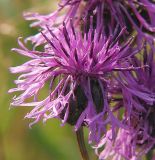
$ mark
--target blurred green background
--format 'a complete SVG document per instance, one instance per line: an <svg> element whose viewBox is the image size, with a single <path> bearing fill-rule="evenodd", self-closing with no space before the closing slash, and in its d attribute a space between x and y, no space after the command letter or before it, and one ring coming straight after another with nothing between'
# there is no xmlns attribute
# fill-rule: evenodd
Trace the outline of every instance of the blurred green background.
<svg viewBox="0 0 155 160"><path fill-rule="evenodd" d="M17 78L17 75L10 75L8 68L12 66L20 65L28 59L10 51L10 49L17 46L17 37L21 36L26 37L30 35L35 34L36 30L29 27L30 22L25 21L22 16L23 11L29 11L43 13L48 13L54 10L57 6L57 0L0 0L0 160L61 160L80 160L81 158L77 145L75 134L72 127L68 125L61 127L59 120L49 120L45 125L41 122L32 127L32 129L28 128L29 121L23 118L26 113L32 109L29 106L28 108L20 107L9 110L9 104L13 95L9 95L7 92L9 88L15 87L13 80ZM91 148L87 146L91 155L93 154ZM48 92L48 88L45 88L43 93Z"/></svg>

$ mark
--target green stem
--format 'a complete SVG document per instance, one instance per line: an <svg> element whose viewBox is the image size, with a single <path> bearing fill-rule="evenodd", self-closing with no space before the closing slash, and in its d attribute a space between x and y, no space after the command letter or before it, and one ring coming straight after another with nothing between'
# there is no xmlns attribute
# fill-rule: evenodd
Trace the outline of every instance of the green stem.
<svg viewBox="0 0 155 160"><path fill-rule="evenodd" d="M153 150L151 150L147 153L146 158L146 160L151 160L153 157Z"/></svg>
<svg viewBox="0 0 155 160"><path fill-rule="evenodd" d="M89 160L89 158L87 150L85 145L84 138L83 127L81 127L76 133L77 140L80 152L83 159L84 160Z"/></svg>

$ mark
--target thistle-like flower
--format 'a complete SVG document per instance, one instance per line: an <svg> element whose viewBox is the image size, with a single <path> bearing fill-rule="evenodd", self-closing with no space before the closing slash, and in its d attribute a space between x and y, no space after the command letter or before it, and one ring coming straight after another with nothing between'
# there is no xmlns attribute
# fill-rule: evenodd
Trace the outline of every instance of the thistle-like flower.
<svg viewBox="0 0 155 160"><path fill-rule="evenodd" d="M118 24L120 25L120 30L125 27L127 28L127 32L123 36L130 36L133 34L138 37L140 37L139 40L144 39L142 38L154 40L155 26L154 20L155 18L155 4L153 1L145 0L139 0L141 1L133 0L116 0L118 1L112 0L62 0L59 4L58 9L53 13L46 15L40 15L36 13L28 13L23 16L28 20L35 20L35 22L30 26L35 27L37 26L43 29L46 34L47 32L46 25L50 26L53 31L54 31L56 27L62 24L62 22L69 23L70 19L74 19L75 21L76 28L81 27L81 23L89 24L90 17L92 16L96 17L93 23L98 27L101 23L106 35L111 35ZM36 46L41 44L45 42L41 35L37 33L37 35L26 38L36 44ZM61 10L66 10L66 14L60 14ZM85 19L85 21L82 20Z"/></svg>
<svg viewBox="0 0 155 160"><path fill-rule="evenodd" d="M10 90L8 92L22 91L22 94L13 98L12 106L30 106L34 107L32 111L26 115L26 118L31 118L35 120L30 125L37 123L41 118L44 121L51 118L58 118L62 119L62 124L67 122L75 126L75 130L77 130L84 125L88 126L90 130L90 141L97 141L100 139L101 133L106 132L106 125L110 123L115 128L119 123L113 114L108 104L108 84L110 80L110 74L116 70L132 69L134 68L127 63L129 58L137 52L135 51L129 54L130 48L129 46L131 42L130 41L120 46L117 41L119 34L114 40L110 37L107 39L98 28L94 30L92 26L90 26L89 31L83 35L79 32L75 30L71 20L67 29L65 23L64 23L62 28L59 29L59 34L55 35L47 26L47 29L51 37L49 39L42 31L42 35L45 39L47 43L43 52L31 50L27 49L19 38L18 42L21 49L12 49L22 55L29 57L33 59L20 66L16 67L11 67L10 69L12 73L22 73L16 81L17 87ZM48 81L50 82L50 94L43 100L38 102L37 97L39 92ZM26 102L30 97L34 97L34 102ZM102 122L103 118L108 120Z"/></svg>
<svg viewBox="0 0 155 160"><path fill-rule="evenodd" d="M112 131L110 130L107 132L106 136L103 137L100 142L96 147L96 154L98 154L99 158L99 160L103 160L111 158L109 159L113 160L121 160L123 157L126 160L137 160L137 154L138 154L136 150L136 145L134 141L132 141L132 136L134 135L128 131L123 129L119 129L116 139L113 141L111 140L112 136ZM103 150L99 154L98 148L104 147L102 146L105 146Z"/></svg>
<svg viewBox="0 0 155 160"><path fill-rule="evenodd" d="M143 155L148 153L155 145L155 122L154 118L155 112L154 108L155 100L155 89L153 86L155 79L155 73L153 69L155 65L154 56L154 47L152 42L148 43L150 44L144 43L143 51L141 53L141 58L135 56L132 60L135 62L131 62L136 66L147 65L150 67L148 68L142 68L136 71L137 70L126 72L119 72L119 81L121 85L124 106L121 104L124 109L125 114L124 115L124 122L126 125L126 129L119 129L115 140L110 139L112 131L110 129L108 132L101 140L98 145L96 151L103 146L106 148L99 154L98 152L100 158L103 159L108 157L108 153L110 155L112 160L119 159L123 156L126 160L131 159L140 160ZM150 48L147 48L149 44Z"/></svg>

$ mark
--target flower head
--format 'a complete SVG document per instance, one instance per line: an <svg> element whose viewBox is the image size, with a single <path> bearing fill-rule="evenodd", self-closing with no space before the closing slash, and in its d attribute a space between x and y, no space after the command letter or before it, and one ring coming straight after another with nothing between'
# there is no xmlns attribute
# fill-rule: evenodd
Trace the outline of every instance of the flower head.
<svg viewBox="0 0 155 160"><path fill-rule="evenodd" d="M155 122L154 118L155 114L154 106L155 102L155 90L153 86L154 80L154 72L152 69L155 64L153 50L154 50L153 43L144 43L144 47L141 53L141 59L139 57L135 57L132 59L135 66L149 65L149 68L142 68L137 70L126 72L119 72L119 85L121 85L123 101L120 108L123 107L124 102L124 124L127 126L124 129L120 128L115 139L111 140L112 130L109 130L107 134L102 138L98 144L97 149L106 146L103 150L99 155L100 158L106 159L109 155L112 156L112 159L121 159L122 156L126 159L133 159L137 160L141 158L144 154L146 154L152 149L155 144ZM147 48L149 44L152 48Z"/></svg>
<svg viewBox="0 0 155 160"><path fill-rule="evenodd" d="M130 41L122 45L117 42L118 36L114 40L112 37L106 38L102 32L98 30L99 28L94 29L91 26L88 31L83 35L74 29L72 21L71 20L67 29L65 22L62 28L59 29L59 34L55 35L49 27L47 29L51 37L47 37L42 31L41 33L46 41L46 45L43 52L27 49L21 41L18 41L20 49L12 49L22 55L30 57L32 60L29 61L18 67L11 67L10 69L12 73L22 73L15 82L17 84L17 88L12 89L8 92L22 91L22 94L13 98L12 106L32 106L34 107L32 111L26 115L26 118L31 118L35 120L29 125L31 125L37 122L41 119L44 121L51 118L58 118L62 119L62 124L67 122L75 126L76 131L82 125L87 125L90 129L90 141L98 140L102 132L105 131L105 126L100 124L100 120L103 116L107 117L107 111L108 115L107 122L102 122L106 124L111 122L117 125L116 120L107 103L107 91L108 93L107 84L108 78L113 71L117 70L121 70L125 68L130 68L129 64L126 62L130 56L136 53L135 51L129 55L130 48L129 45ZM38 102L37 97L40 91L49 80L50 82L50 94L43 100ZM34 97L34 102L26 102L30 97ZM95 138L94 134L96 134L98 129L98 138ZM58 83L55 87L54 83Z"/></svg>
<svg viewBox="0 0 155 160"><path fill-rule="evenodd" d="M129 131L123 129L119 129L116 139L113 141L111 140L112 136L112 131L110 130L107 132L106 136L103 137L100 142L96 147L95 145L96 151L96 152L99 156L99 160L102 160L110 158L110 159L115 160L121 160L123 158L127 160L138 160L137 157L136 145L135 144L133 140L132 142L132 133ZM104 150L99 153L98 149L102 147L104 147Z"/></svg>
<svg viewBox="0 0 155 160"><path fill-rule="evenodd" d="M127 32L124 32L124 37L129 37L134 34L137 38L140 43L142 39L154 40L155 27L154 18L154 10L155 6L154 2L147 0L140 1L126 0L117 0L119 1L111 0L62 0L59 4L58 9L54 12L47 15L41 15L37 13L25 13L24 16L26 20L31 20L36 21L31 24L31 27L37 27L41 28L46 36L50 36L46 26L49 26L54 33L56 33L57 27L62 25L62 22L69 23L70 19L74 19L74 24L77 28L81 29L81 25L89 26L90 22L89 21L91 16L95 17L94 18L93 23L97 26L102 26L104 29L104 34L109 36L114 34L115 27L118 27L120 32L125 26L127 28ZM44 39L39 32L38 34L28 37L25 41L29 40L37 46L46 43L45 39ZM62 9L66 11L66 14L61 13Z"/></svg>

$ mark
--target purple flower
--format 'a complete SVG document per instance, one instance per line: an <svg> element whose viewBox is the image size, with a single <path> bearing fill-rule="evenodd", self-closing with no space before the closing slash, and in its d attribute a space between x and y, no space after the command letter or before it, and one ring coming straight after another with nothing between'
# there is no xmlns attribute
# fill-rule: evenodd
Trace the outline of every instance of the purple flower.
<svg viewBox="0 0 155 160"><path fill-rule="evenodd" d="M82 16L83 17L88 18L88 21L91 15L100 13L99 16L102 17L102 21L104 21L104 27L110 30L115 28L116 24L120 24L121 27L127 26L129 32L134 29L136 29L138 33L138 34L142 34L143 36L155 38L150 34L147 33L151 32L154 33L155 31L155 25L154 21L155 17L154 13L155 7L155 3L148 0L142 0L138 1L130 0L117 0L119 1L111 0L62 0L59 6L63 7L70 8L66 17L69 18L75 18L75 17L80 20Z"/></svg>
<svg viewBox="0 0 155 160"><path fill-rule="evenodd" d="M142 125L147 125L148 123L148 121L147 120L143 121L137 120L137 122L133 122L133 124L137 123L137 128L130 127L129 129L121 129L121 127L118 131L115 139L112 139L112 130L108 130L106 134L102 137L99 143L94 147L96 151L96 153L99 157L100 160L103 160L109 158L113 160L120 160L123 158L127 160L140 160L144 154L146 154L151 150L155 143L155 139L149 135L148 136L147 130L148 132L148 127ZM105 148L102 151L101 150L101 148ZM99 152L100 149L101 152Z"/></svg>
<svg viewBox="0 0 155 160"><path fill-rule="evenodd" d="M132 134L128 131L123 129L119 129L116 139L113 141L111 140L112 136L112 132L110 129L107 133L101 140L99 144L96 147L95 145L96 151L97 155L98 153L99 159L99 160L103 160L111 158L109 159L114 160L121 160L123 158L127 160L138 160L137 157L137 153L138 155L136 148L137 150L136 145L132 139ZM98 149L102 147L104 147L104 150L99 153L99 151Z"/></svg>
<svg viewBox="0 0 155 160"><path fill-rule="evenodd" d="M27 49L19 38L18 42L21 49L16 48L12 50L15 51L22 55L29 57L33 59L20 66L10 68L12 73L22 73L15 82L17 88L10 89L9 92L21 91L22 93L18 96L13 98L12 106L30 106L34 107L32 111L25 116L34 120L30 125L30 126L43 118L44 123L47 119L54 118L60 118L63 124L67 122L75 126L75 130L78 130L81 125L85 125L89 127L90 131L90 141L98 141L103 132L106 132L106 125L112 124L113 129L113 133L117 125L121 125L117 119L113 114L108 104L108 82L110 85L110 74L114 71L135 69L127 63L129 58L137 52L135 51L129 54L130 48L130 39L127 43L119 45L117 42L123 31L113 40L112 37L106 38L98 28L94 29L90 25L89 31L82 36L82 34L74 29L72 21L71 20L68 29L64 23L62 28L59 29L59 32L56 36L49 27L47 29L51 37L47 37L42 31L41 35L46 39L46 44L43 52ZM38 100L39 91L44 87L44 85L50 81L50 91L48 96L43 100ZM34 102L26 102L30 97L34 97ZM108 120L102 121L103 117Z"/></svg>
<svg viewBox="0 0 155 160"><path fill-rule="evenodd" d="M135 70L134 72L128 71L130 72L120 72L119 75L119 81L122 86L121 86L125 104L125 106L131 106L130 111L128 109L128 114L130 118L130 112L133 108L134 109L139 113L148 111L149 106L153 106L154 105L155 97L155 89L153 86L155 79L155 73L153 69L155 65L154 56L154 48L153 43L144 43L144 46L142 52L141 50L141 55L140 55L143 60L143 61L137 57L135 55L132 59L132 61L131 63L135 65L133 66L149 66L149 67L138 69L140 70ZM150 49L147 48L150 47Z"/></svg>
<svg viewBox="0 0 155 160"><path fill-rule="evenodd" d="M105 146L104 150L98 156L104 159L110 155L115 159L121 159L121 157L128 159L132 159L133 156L135 160L141 159L143 155L148 153L153 147L155 144L155 119L154 121L155 111L154 107L155 101L155 90L154 86L155 78L155 73L153 69L155 65L154 56L154 48L153 43L144 43L144 46L142 54L143 61L136 56L132 59L132 63L136 66L149 65L149 68L143 68L136 70L127 72L120 72L119 75L120 79L119 80L120 84L122 84L121 88L122 90L122 99L124 104L124 124L126 124L126 129L119 129L115 140L111 140L110 137L108 141L109 133L111 137L112 130L108 131L107 135L103 137L97 147L97 150L103 146ZM123 106L121 102L122 107L121 105L121 109ZM150 48L147 46L150 45Z"/></svg>
<svg viewBox="0 0 155 160"><path fill-rule="evenodd" d="M25 42L29 40L34 44L33 50L28 49L18 38L19 47L12 50L31 59L20 66L10 68L11 73L21 73L15 83L18 87L9 90L10 93L19 91L20 95L14 97L11 106L30 106L34 108L25 117L30 119L34 119L30 126L42 120L44 122L49 119L54 118L60 119L63 125L66 123L73 125L76 132L81 126L85 126L89 128L89 143L95 142L96 146L96 151L100 159L106 159L110 157L113 160L120 160L123 158L129 160L136 160L141 159L142 155L148 152L155 144L155 122L154 118L155 114L154 106L155 102L155 89L154 85L155 79L155 73L153 69L155 66L154 56L155 48L153 43L155 28L155 5L153 1L143 0L138 1L134 0L62 0L59 4L58 9L53 13L46 15L42 15L35 13L27 13L23 16L28 20L35 20L30 27L38 27L42 30L36 35L28 37ZM49 86L49 93L45 99L39 99L40 92L47 83ZM39 51L35 48L40 45L44 47L43 51ZM67 10L66 14L61 14L61 10ZM99 150L103 147L105 148L99 154Z"/></svg>
<svg viewBox="0 0 155 160"><path fill-rule="evenodd" d="M41 15L37 13L28 13L24 14L25 20L31 20L36 21L31 24L31 27L38 27L42 29L44 33L48 37L48 33L47 26L55 33L57 33L57 27L62 25L62 22L69 23L70 19L74 19L74 26L80 29L82 24L89 27L89 21L91 16L95 17L93 23L97 26L102 26L104 29L104 34L109 36L114 34L113 32L115 28L119 26L119 32L125 27L127 28L127 32L124 32L124 37L129 37L133 35L133 34L137 37L139 37L139 41L143 40L143 38L148 39L154 39L155 25L154 21L155 17L154 11L155 9L155 3L147 0L136 1L130 0L117 0L119 1L111 0L62 0L59 4L58 9L54 12L50 14L46 15ZM34 35L27 38L26 41L28 40L33 41L31 42L35 44L34 48L35 47L44 43L45 43L45 39L44 39L39 32L37 35ZM66 14L60 14L62 10L66 10Z"/></svg>
<svg viewBox="0 0 155 160"><path fill-rule="evenodd" d="M119 71L114 82L109 90L110 94L111 94L109 99L114 103L113 112L118 111L123 111L123 116L122 123L124 127L119 126L118 132L115 132L115 139L112 135L114 130L109 129L106 134L102 137L96 147L96 152L99 156L100 159L104 159L109 158L113 160L118 160L123 158L128 160L132 159L136 160L140 160L143 155L148 153L155 145L155 119L154 121L155 113L154 105L155 103L155 90L154 86L155 78L155 73L153 69L155 67L154 52L154 45L152 41L143 43L142 47L136 46L142 48L141 55L133 56L128 62L136 67L141 66L150 66L148 67L142 67L137 70L131 71ZM100 153L99 150L104 147L104 148Z"/></svg>

